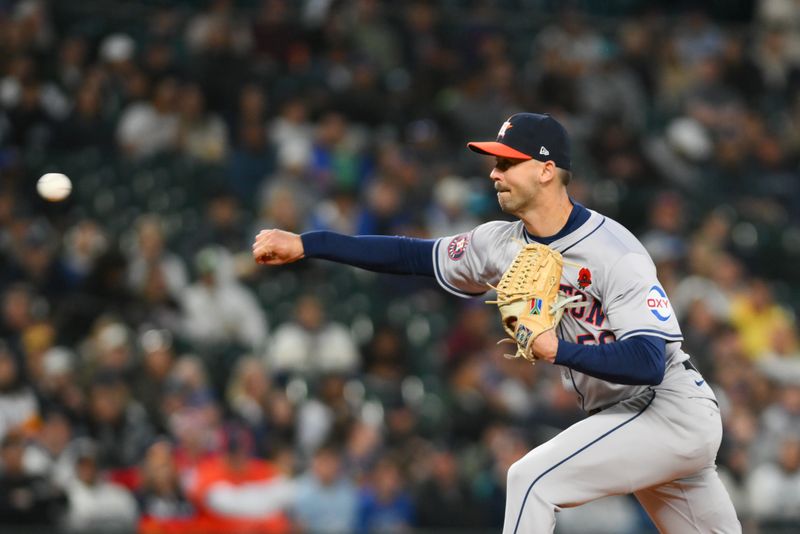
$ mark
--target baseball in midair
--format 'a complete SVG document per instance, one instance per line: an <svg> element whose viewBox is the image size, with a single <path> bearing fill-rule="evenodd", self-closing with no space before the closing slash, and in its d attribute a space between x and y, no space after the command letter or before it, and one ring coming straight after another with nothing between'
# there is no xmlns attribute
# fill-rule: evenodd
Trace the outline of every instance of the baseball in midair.
<svg viewBox="0 0 800 534"><path fill-rule="evenodd" d="M49 201L55 202L63 200L71 194L72 184L70 180L65 174L59 173L46 173L37 181L37 190L41 197Z"/></svg>

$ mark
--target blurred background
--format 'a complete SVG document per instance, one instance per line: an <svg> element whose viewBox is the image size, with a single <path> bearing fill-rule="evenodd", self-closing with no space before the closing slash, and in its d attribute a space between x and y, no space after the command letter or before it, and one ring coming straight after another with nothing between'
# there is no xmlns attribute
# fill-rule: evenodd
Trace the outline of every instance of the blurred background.
<svg viewBox="0 0 800 534"><path fill-rule="evenodd" d="M485 533L501 531L507 466L583 416L553 367L506 360L494 342L502 337L495 307L445 294L431 279L380 275L314 260L279 268L256 267L248 249L262 227L440 238L501 217L488 178L490 162L465 150L466 140L492 139L503 120L516 111L550 112L566 125L573 139L573 198L629 226L648 248L682 325L686 350L717 393L725 427L718 467L747 533L800 532L800 350L796 315L800 298L800 1L788 0L675 1L423 0L138 0L0 0L0 522L3 532ZM619 496L560 513L557 533L655 533L633 498ZM35 181L45 172L66 172L75 186L67 201L49 204L35 194Z"/></svg>

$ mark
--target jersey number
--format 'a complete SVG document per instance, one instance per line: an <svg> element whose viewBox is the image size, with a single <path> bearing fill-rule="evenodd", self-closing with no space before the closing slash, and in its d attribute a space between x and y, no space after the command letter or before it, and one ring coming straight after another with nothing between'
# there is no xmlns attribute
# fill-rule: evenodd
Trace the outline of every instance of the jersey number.
<svg viewBox="0 0 800 534"><path fill-rule="evenodd" d="M576 337L576 343L586 345L595 345L604 344L615 341L616 339L613 332L605 330L599 333L599 337L595 338L594 334L581 334Z"/></svg>

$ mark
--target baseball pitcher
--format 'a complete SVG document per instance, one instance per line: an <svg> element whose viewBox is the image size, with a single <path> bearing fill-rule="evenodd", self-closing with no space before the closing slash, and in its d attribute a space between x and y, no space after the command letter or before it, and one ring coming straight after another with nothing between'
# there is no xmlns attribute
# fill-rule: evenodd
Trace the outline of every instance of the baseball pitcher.
<svg viewBox="0 0 800 534"><path fill-rule="evenodd" d="M569 138L563 126L548 114L519 113L504 121L495 141L468 143L470 150L497 159L490 175L502 210L517 217L517 222L487 222L465 234L428 240L381 236L345 236L329 232L314 232L298 235L278 230L261 230L253 245L253 257L261 264L278 265L310 257L327 259L381 272L432 275L445 290L461 297L476 297L493 288L513 356L560 366L564 386L572 391L589 416L533 450L509 468L503 534L554 532L556 511L606 496L633 493L662 533L741 533L741 528L730 499L716 473L715 460L722 432L719 408L713 392L681 348L682 334L653 262L640 242L620 224L571 200L566 191L571 177Z"/></svg>

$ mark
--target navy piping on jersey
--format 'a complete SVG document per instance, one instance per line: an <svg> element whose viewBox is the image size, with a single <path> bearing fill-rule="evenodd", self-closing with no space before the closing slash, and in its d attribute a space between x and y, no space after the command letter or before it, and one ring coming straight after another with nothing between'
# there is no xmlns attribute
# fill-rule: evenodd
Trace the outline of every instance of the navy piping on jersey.
<svg viewBox="0 0 800 534"><path fill-rule="evenodd" d="M439 248L442 240L438 238L433 248L434 273L437 281L445 290L458 296L464 298L471 298L483 295L486 292L476 293L469 293L462 291L448 283L441 274L439 263Z"/></svg>
<svg viewBox="0 0 800 534"><path fill-rule="evenodd" d="M526 242L530 243L532 241L547 245L573 232L582 226L590 218L591 214L584 206L570 199L573 204L573 207L566 223L556 234L546 237L538 237L531 235L523 225L523 231Z"/></svg>
<svg viewBox="0 0 800 534"><path fill-rule="evenodd" d="M581 409L585 411L585 398L584 396L577 386L571 368L567 368L572 383L574 388L580 399ZM563 325L559 323L558 327L561 335L561 339L564 339L565 336L563 328Z"/></svg>
<svg viewBox="0 0 800 534"><path fill-rule="evenodd" d="M578 388L573 375L573 370L570 368L568 368L569 375L574 388L578 395L579 395L581 404L581 409L586 412L585 403L585 398Z"/></svg>
<svg viewBox="0 0 800 534"><path fill-rule="evenodd" d="M560 251L562 255L582 241L586 239L596 231L605 223L606 219L604 216L603 218L597 227L596 227L585 236L569 246L564 249L565 250Z"/></svg>
<svg viewBox="0 0 800 534"><path fill-rule="evenodd" d="M653 394L651 398L645 406L637 413L633 416L597 438L572 454L546 470L535 479L530 485L525 494L513 533L517 533L527 499L534 485L543 477L553 470L609 435L635 419L647 410L652 403L656 396L655 390L651 390Z"/></svg>
<svg viewBox="0 0 800 534"><path fill-rule="evenodd" d="M653 335L657 337L661 337L668 341L683 341L683 337L682 334L672 334L658 330L654 329L638 329L627 332L615 340L620 341L634 335L640 335L642 334Z"/></svg>

